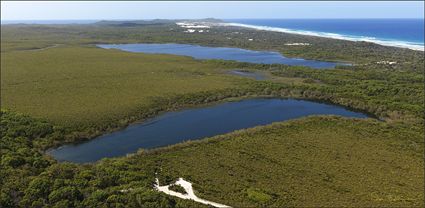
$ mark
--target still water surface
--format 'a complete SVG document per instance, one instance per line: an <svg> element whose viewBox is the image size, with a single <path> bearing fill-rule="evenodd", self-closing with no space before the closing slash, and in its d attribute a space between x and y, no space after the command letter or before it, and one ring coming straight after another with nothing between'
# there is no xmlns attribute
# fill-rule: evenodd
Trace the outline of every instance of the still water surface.
<svg viewBox="0 0 425 208"><path fill-rule="evenodd" d="M256 51L237 48L215 47L208 47L196 45L182 44L174 44L171 43L167 44L101 44L96 46L107 49L118 49L130 52L138 52L156 54L167 54L189 56L198 59L213 59L230 60L242 62L265 64L283 64L297 66L305 66L318 69L329 68L333 68L337 65L348 65L342 63L308 60L297 58L290 58L282 56L280 53L268 51Z"/></svg>
<svg viewBox="0 0 425 208"><path fill-rule="evenodd" d="M364 118L369 117L362 113L352 111L343 107L339 106L303 100L269 98L258 98L232 102L228 102L211 106L189 109L175 112L171 112L163 114L145 122L132 125L124 129L108 134L99 137L84 143L68 145L47 152L60 161L70 161L80 163L93 162L103 158L112 157L123 156L129 153L133 153L142 148L147 149L175 144L187 140L193 140L228 133L240 129L269 124L275 122L298 118L311 115L333 114L348 117Z"/></svg>

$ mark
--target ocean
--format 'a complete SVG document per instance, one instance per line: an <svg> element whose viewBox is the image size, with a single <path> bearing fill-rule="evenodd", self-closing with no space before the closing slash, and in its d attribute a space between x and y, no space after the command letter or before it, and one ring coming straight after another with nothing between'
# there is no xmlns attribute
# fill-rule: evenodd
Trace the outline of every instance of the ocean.
<svg viewBox="0 0 425 208"><path fill-rule="evenodd" d="M264 30L276 31L325 37L349 40L354 41L365 41L372 42L383 45L401 47L424 51L424 19L225 19L228 25L240 26Z"/></svg>

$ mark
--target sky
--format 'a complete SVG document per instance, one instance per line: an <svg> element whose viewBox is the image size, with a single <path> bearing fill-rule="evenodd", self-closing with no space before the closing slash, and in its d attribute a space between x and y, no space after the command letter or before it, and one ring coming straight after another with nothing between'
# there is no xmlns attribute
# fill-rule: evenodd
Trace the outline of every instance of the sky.
<svg viewBox="0 0 425 208"><path fill-rule="evenodd" d="M91 2L85 1L65 2L53 1L55 2L13 1L1 1L1 20L78 20L149 19L181 19L214 18L224 19L251 18L367 18L424 18L424 1L397 2L391 1L385 2L381 1L373 2L362 1L348 2L337 2L333 1L323 2L278 2L274 1L268 2L242 2L228 1L224 2L210 1L199 2L193 1L181 2L168 2L164 1L160 2L126 2L102 1Z"/></svg>

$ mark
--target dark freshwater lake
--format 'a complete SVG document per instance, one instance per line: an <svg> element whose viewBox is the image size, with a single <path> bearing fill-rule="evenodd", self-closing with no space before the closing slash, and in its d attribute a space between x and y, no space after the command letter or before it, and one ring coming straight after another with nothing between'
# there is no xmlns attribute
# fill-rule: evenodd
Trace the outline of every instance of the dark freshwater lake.
<svg viewBox="0 0 425 208"><path fill-rule="evenodd" d="M131 125L124 129L98 137L85 143L66 145L47 152L59 161L69 161L79 163L94 162L103 158L123 156L127 154L136 152L140 148L146 149L170 145L182 142L188 140L194 140L231 132L240 129L269 124L275 122L298 118L311 115L323 115L327 114L338 115L346 117L367 118L368 116L362 113L352 111L343 107L334 105L303 100L271 98L258 98L232 102L227 102L215 105L165 113L145 122Z"/></svg>
<svg viewBox="0 0 425 208"><path fill-rule="evenodd" d="M174 44L170 43L168 44L100 44L96 46L106 49L117 49L129 52L137 52L155 54L167 54L189 56L198 59L215 59L228 60L251 63L268 64L283 64L297 66L305 66L318 69L333 68L337 65L349 65L343 63L308 60L297 58L289 58L282 56L279 52L249 50L237 48L215 47L208 47L196 45L182 44Z"/></svg>

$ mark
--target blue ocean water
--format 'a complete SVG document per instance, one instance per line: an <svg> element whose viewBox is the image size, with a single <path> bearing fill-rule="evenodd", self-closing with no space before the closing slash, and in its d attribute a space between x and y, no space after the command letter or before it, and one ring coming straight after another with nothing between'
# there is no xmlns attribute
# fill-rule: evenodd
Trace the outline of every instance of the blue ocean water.
<svg viewBox="0 0 425 208"><path fill-rule="evenodd" d="M414 49L423 49L424 43L424 19L227 19L226 22L231 23L244 24L240 26L245 26L259 29L279 31L280 28L282 32L291 32L301 34L313 35L351 40L360 40L373 42L384 45L407 47Z"/></svg>

